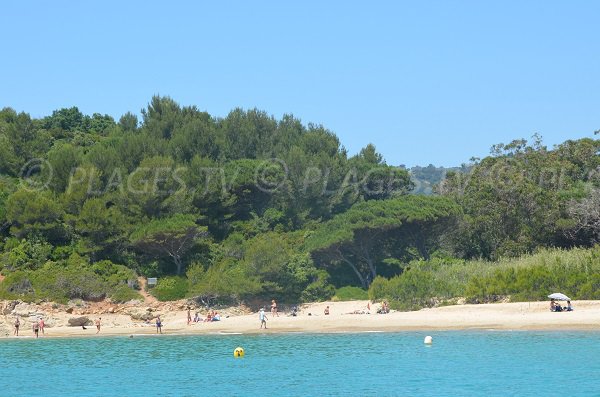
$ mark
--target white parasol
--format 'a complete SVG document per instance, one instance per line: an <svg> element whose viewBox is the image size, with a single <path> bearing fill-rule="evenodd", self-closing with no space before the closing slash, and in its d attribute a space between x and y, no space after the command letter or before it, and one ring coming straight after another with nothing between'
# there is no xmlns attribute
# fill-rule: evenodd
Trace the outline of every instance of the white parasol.
<svg viewBox="0 0 600 397"><path fill-rule="evenodd" d="M555 293L548 295L548 299L549 298L562 301L570 301L571 299L567 296L561 293Z"/></svg>

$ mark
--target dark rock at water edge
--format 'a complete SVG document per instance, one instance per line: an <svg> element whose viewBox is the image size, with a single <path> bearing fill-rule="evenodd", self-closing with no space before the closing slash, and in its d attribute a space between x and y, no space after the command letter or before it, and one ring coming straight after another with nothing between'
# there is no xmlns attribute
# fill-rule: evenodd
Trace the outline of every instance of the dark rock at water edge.
<svg viewBox="0 0 600 397"><path fill-rule="evenodd" d="M84 316L80 316L82 317L78 317L70 318L68 321L69 326L77 326L92 325L92 322L88 317Z"/></svg>

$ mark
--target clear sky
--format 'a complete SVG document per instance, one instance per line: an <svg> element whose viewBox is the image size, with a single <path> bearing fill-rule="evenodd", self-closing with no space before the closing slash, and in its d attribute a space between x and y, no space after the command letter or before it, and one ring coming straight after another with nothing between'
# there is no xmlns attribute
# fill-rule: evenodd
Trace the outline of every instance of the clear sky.
<svg viewBox="0 0 600 397"><path fill-rule="evenodd" d="M600 1L384 1L378 2L328 1L188 1L5 1L0 12L0 107L8 106L40 118L59 108L77 105L84 113L107 113L117 118L127 111L140 112L154 94L168 95L183 105L194 105L216 116L225 116L233 107L258 108L278 117L290 112L303 121L322 124L337 134L351 155L371 141L391 164L453 166L488 154L490 145L540 133L549 146L570 139L594 136L592 131L600 129Z"/></svg>

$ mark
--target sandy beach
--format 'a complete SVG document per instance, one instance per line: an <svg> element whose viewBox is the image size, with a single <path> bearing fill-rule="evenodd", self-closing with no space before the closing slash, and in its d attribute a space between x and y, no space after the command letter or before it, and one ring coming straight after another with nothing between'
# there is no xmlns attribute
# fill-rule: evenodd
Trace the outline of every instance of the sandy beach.
<svg viewBox="0 0 600 397"><path fill-rule="evenodd" d="M600 330L600 301L574 301L575 312L550 313L548 302L504 303L448 306L411 312L392 312L388 314L376 314L379 305L363 301L346 302L326 302L303 305L295 317L284 312L275 317L268 313L267 329L259 329L258 313L240 312L240 308L231 308L221 311L222 319L217 322L202 322L187 324L187 312L184 307L163 306L156 310L150 308L152 314L160 314L163 322L163 335L205 334L313 332L317 333L381 331L386 332L408 331L465 330ZM154 321L137 320L131 317L132 310L148 311L149 307L124 307L115 310L114 306L87 315L91 322L102 317L100 333L96 334L96 327L90 323L84 330L81 326L68 326L68 320L80 314L55 311L47 314L44 310L31 311L36 305L19 304L12 312L20 312L21 326L19 338L33 338L31 321L43 315L48 325L42 337L76 337L156 335ZM7 338L13 338L13 324L16 314L12 313L0 317L0 336ZM330 315L324 315L325 306L330 306Z"/></svg>

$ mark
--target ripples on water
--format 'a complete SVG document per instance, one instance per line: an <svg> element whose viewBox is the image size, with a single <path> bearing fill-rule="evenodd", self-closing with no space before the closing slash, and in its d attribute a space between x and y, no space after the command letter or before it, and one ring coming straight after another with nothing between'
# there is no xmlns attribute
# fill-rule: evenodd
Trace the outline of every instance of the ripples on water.
<svg viewBox="0 0 600 397"><path fill-rule="evenodd" d="M423 346L424 333L311 334L202 336L108 337L74 339L25 339L0 341L0 396L14 397L38 395L51 396L205 396L209 395L312 396L441 396L585 396L600 395L600 333L572 332L435 332L433 346ZM242 345L246 351L246 358L233 359L233 349Z"/></svg>

